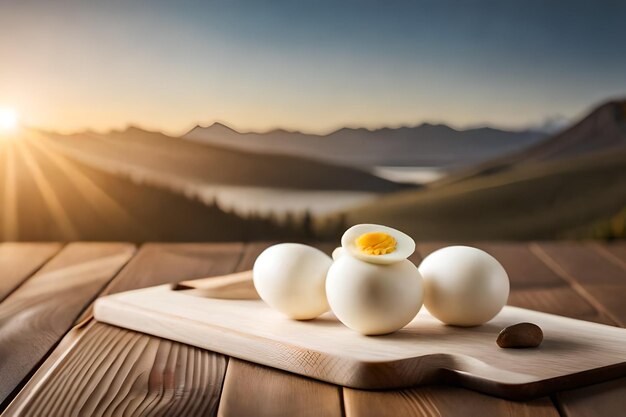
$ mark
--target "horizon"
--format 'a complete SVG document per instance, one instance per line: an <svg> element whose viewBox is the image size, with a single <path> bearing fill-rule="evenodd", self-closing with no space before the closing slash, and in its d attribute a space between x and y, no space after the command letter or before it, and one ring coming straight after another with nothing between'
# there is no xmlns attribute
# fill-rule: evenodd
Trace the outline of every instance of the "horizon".
<svg viewBox="0 0 626 417"><path fill-rule="evenodd" d="M124 132L134 128L145 131L159 133L174 137L182 137L190 133L196 128L207 129L219 125L240 134L267 134L277 131L315 136L328 136L343 129L375 131L387 129L418 128L425 125L436 126L444 126L459 131L465 131L479 129L491 129L509 132L535 132L549 135L578 123L592 112L605 104L617 101L626 103L626 96L616 96L607 98L586 107L578 114L572 117L567 117L557 114L545 118L542 122L519 126L502 126L486 122L463 125L459 125L441 120L426 120L412 123L384 124L376 126L341 125L325 130L311 130L295 128L287 128L283 126L276 126L263 129L241 128L227 121L219 120L214 120L206 123L202 122L195 122L182 129L177 134L149 126L144 126L131 121L120 127L109 127L100 129L89 127L69 131L49 129L38 126L30 126L20 123L20 127L25 129L65 135L73 135L87 133L106 134ZM550 126L550 122L557 122L557 126Z"/></svg>
<svg viewBox="0 0 626 417"><path fill-rule="evenodd" d="M227 128L239 134L267 134L277 131L283 131L289 133L317 136L328 136L343 129L358 130L365 130L371 132L388 129L392 130L406 128L410 129L425 126L444 126L459 131L464 131L478 129L491 129L509 132L518 132L533 131L542 133L546 132L536 128L541 127L541 123L515 127L500 126L486 122L459 126L445 121L434 121L426 120L414 123L384 124L376 126L342 125L322 130L313 130L276 126L263 129L245 128L238 127L229 122L221 120L216 120L206 123L200 122L194 123L176 133L170 132L130 121L126 125L119 127L108 127L100 129L90 127L86 127L74 130L57 130L36 126L27 126L20 122L20 127L29 130L60 134L69 136L86 133L107 134L124 132L134 128L148 132L160 133L174 137L181 137L198 128L207 129L217 125ZM567 119L566 127L578 121L597 106L591 106L584 110L582 114L571 119L557 114L556 118ZM553 118L549 116L543 121L548 122Z"/></svg>
<svg viewBox="0 0 626 417"><path fill-rule="evenodd" d="M11 64L0 67L0 107L17 111L23 124L63 133L118 130L130 125L180 136L197 124L223 123L241 132L282 129L323 135L343 127L392 128L423 123L442 123L461 129L479 126L518 131L554 118L576 119L602 100L626 95L626 56L617 53L625 36L626 4L613 3L562 2L522 4L479 1L464 5L452 2L401 2L387 8L377 2L309 3L273 2L262 4L246 1L201 3L189 0L172 5L165 2L81 2L69 0L52 3L42 1L4 2L0 5L0 57Z"/></svg>

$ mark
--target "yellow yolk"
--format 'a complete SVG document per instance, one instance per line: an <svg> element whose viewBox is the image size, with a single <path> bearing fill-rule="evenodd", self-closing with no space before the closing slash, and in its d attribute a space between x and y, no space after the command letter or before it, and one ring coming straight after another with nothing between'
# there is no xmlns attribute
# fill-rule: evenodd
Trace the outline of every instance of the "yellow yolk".
<svg viewBox="0 0 626 417"><path fill-rule="evenodd" d="M391 253L396 249L397 243L393 237L383 232L369 232L358 237L355 242L359 250L363 253L371 255L382 255Z"/></svg>

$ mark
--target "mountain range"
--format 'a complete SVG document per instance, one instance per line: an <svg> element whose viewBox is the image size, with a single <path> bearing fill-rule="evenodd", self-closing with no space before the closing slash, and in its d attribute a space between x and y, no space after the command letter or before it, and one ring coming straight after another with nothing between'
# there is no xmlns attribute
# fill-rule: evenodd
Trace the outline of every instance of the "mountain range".
<svg viewBox="0 0 626 417"><path fill-rule="evenodd" d="M105 134L87 132L70 135L42 132L58 150L70 154L74 157L113 171L124 172L138 180L155 180L168 183L178 183L229 186L268 187L282 189L313 190L339 190L381 192L395 191L406 187L380 178L358 169L298 157L268 154L260 155L242 150L238 150L171 137L159 132L152 132L133 127L121 131L116 131Z"/></svg>
<svg viewBox="0 0 626 417"><path fill-rule="evenodd" d="M263 133L253 132L241 133L223 124L215 123L207 127L197 126L183 136L183 138L217 146L254 152L304 157L342 165L369 168L380 166L450 167L467 166L510 152L521 149L542 138L546 134L536 131L527 130L519 131L508 131L486 127L458 130L444 124L433 124L425 123L412 127L386 128L371 130L363 128L342 128L326 135L319 135L279 129Z"/></svg>
<svg viewBox="0 0 626 417"><path fill-rule="evenodd" d="M237 148L134 128L102 134L87 132L72 135L26 130L13 139L0 142L0 235L6 240L87 240L168 241L288 239L337 237L338 232L355 223L383 223L398 228L421 240L538 239L561 237L624 237L626 220L626 101L611 101L600 106L571 127L545 139L492 129L457 131L444 125L421 125L417 127L370 131L365 129L343 129L326 136L277 131L260 134L241 134L219 124L209 128L216 136L239 144ZM454 143L447 162L462 165L446 178L421 187L396 183L371 175L363 163L426 161L418 148L444 150L441 143ZM260 143L275 143L277 135L296 145L277 155L256 149L247 150L240 144L261 136ZM468 167L462 164L485 157L484 145L517 142L511 152ZM329 152L335 139L339 143L337 157L305 158L296 154L314 143L323 143L320 153ZM417 132L432 134L431 139L417 140ZM336 162L352 156L348 166ZM408 148L404 153L398 145L404 143ZM527 145L520 149L519 139Z"/></svg>
<svg viewBox="0 0 626 417"><path fill-rule="evenodd" d="M527 148L468 169L463 169L424 189L395 193L342 214L341 222L347 224L366 222L376 222L398 227L419 239L468 240L493 239L545 239L559 237L625 237L626 195L626 100L605 103L568 129Z"/></svg>

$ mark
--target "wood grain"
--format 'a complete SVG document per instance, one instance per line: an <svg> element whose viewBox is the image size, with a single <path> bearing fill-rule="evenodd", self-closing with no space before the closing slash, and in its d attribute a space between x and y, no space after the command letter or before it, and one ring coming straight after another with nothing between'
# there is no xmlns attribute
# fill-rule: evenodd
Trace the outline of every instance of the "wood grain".
<svg viewBox="0 0 626 417"><path fill-rule="evenodd" d="M593 245L586 243L565 242L555 243L545 242L532 246L533 251L551 268L564 279L568 281L573 288L599 311L621 326L626 324L626 271L618 265L607 261L607 259L595 250Z"/></svg>
<svg viewBox="0 0 626 417"><path fill-rule="evenodd" d="M172 244L150 243L142 245L141 249L131 261L109 284L100 294L100 296L141 288L216 275L221 275L233 272L242 257L243 244L239 243L212 244ZM80 317L77 322L83 321L92 315L92 305Z"/></svg>
<svg viewBox="0 0 626 417"><path fill-rule="evenodd" d="M526 245L517 243L481 243L474 245L494 255L506 268L511 281L511 292L508 304L600 323L616 325L616 321L606 314L601 301L593 299L591 303L586 294L582 295L570 285L570 281L562 276L563 271L551 264L551 260L545 261L545 257L540 251L539 256ZM593 413L594 408L601 411L606 410L626 409L624 396L614 395L609 397L601 395L603 388L596 390L592 389L588 395L586 387L575 391L574 395L566 397L557 396L556 400L563 409L567 410L567 415L587 415L591 416L618 415L609 413ZM587 268L602 270L604 262L626 261L626 244L619 242L611 244L594 244L599 252L607 251L614 259L593 256ZM428 253L448 244L428 244L421 247L422 252ZM556 249L564 247L581 247L577 244L560 242L552 245ZM583 411L576 414L578 403L572 403L571 398L578 398ZM567 265L570 259L561 257L560 261ZM596 276L596 272L591 272L590 278ZM626 289L626 283L620 287ZM595 248L587 248L593 252ZM600 387L608 386L601 383Z"/></svg>
<svg viewBox="0 0 626 417"><path fill-rule="evenodd" d="M534 288L546 288L567 286L567 282L549 268L539 259L534 256L527 246L523 244L507 243L470 242L460 244L476 247L485 251L492 255L501 263L508 273L512 290ZM423 257L441 248L453 245L448 243L423 243L416 246Z"/></svg>
<svg viewBox="0 0 626 417"><path fill-rule="evenodd" d="M532 251L526 244L512 243L499 243L477 242L466 244L485 250L496 258L505 268L509 276L511 288L508 304L519 307L605 324L615 324L615 321L604 314L571 286L569 281L560 276ZM424 255L450 244L440 243L418 244L419 251Z"/></svg>
<svg viewBox="0 0 626 417"><path fill-rule="evenodd" d="M615 380L574 390L560 392L554 397L566 417L594 417L623 416L626 412L626 378L621 378Z"/></svg>
<svg viewBox="0 0 626 417"><path fill-rule="evenodd" d="M432 386L420 388L392 391L366 391L344 388L344 398L346 417L387 417L406 416L439 417L492 416L559 417L558 412L547 397L525 402L513 402L477 393L461 388L442 386Z"/></svg>
<svg viewBox="0 0 626 417"><path fill-rule="evenodd" d="M556 274L531 252L527 245L516 243L489 243L479 242L475 246L489 253L497 259L506 269L513 289L541 288L568 287L568 283Z"/></svg>
<svg viewBox="0 0 626 417"><path fill-rule="evenodd" d="M248 270L240 272L219 276L181 281L171 285L172 291L184 291L193 290L194 295L208 298L231 299L236 299L240 300L247 299L258 299L260 298L254 285L253 278L253 270Z"/></svg>
<svg viewBox="0 0 626 417"><path fill-rule="evenodd" d="M367 391L344 388L344 399L346 416L381 417L389 416L460 417L475 415L496 416L555 417L560 414L547 397L525 402L514 402L485 395L462 388L441 386L430 386L421 388L387 391ZM562 296L542 296L546 292L560 291L569 295L574 291L570 289L561 290L564 285L561 279L529 252L526 245L505 243L489 244L472 244L494 255L504 264L511 279L511 296L508 304L545 311L561 313ZM442 247L452 245L449 243L418 244L418 250L421 256L426 256L433 251ZM588 314L590 308L594 311L586 302L581 303L577 294L576 305L566 312L573 317L578 317L580 307ZM556 299L557 305L551 304Z"/></svg>
<svg viewBox="0 0 626 417"><path fill-rule="evenodd" d="M341 416L341 388L331 385L231 358L230 360L219 409L219 416L308 416ZM249 270L253 265L257 257L262 251L276 242L255 242L246 245L240 262L236 271ZM336 246L331 243L312 244L329 255Z"/></svg>
<svg viewBox="0 0 626 417"><path fill-rule="evenodd" d="M498 399L460 388L434 386L423 388L381 392L344 389L346 415L436 415L451 416L466 415L555 416L555 410L546 399L523 403L513 402ZM497 257L505 262L512 278L512 302L521 306L546 310L576 317L592 317L595 313L598 320L611 320L596 311L595 307L573 290L566 290L571 285L533 253L528 254L527 245L506 244ZM182 245L156 245L145 245L155 249L140 263L132 261L108 288L108 292L231 272L227 267L203 264L202 258L207 257L210 264L214 261L211 245L194 245L188 250ZM32 410L41 410L51 406L49 395L42 396L40 391L52 385L68 372L68 367L74 363L77 368L95 366L100 361L111 356L110 351L90 359L85 355L85 364L79 366L75 359L67 360L71 353L77 355L83 351L81 339L85 334L91 334L96 326L114 330L116 335L121 335L124 330L85 321L70 332L35 375L3 415L35 415ZM609 416L626 409L625 378L557 394L554 398L564 416ZM214 401L219 392L193 388L204 380L194 380L181 391L170 392L156 384L152 393L145 377L136 379L136 383L127 395L141 398L140 392L152 395L158 407L145 408L143 413L135 408L129 415L195 415L216 415L212 405L192 407L207 399ZM243 245L236 244L231 249L217 249L218 255L236 264L241 257L236 269L242 271L251 268L254 258L271 243L246 244L242 257L239 251ZM194 360L184 362L177 354L173 367L159 367L162 371L145 371L158 376L155 380L163 382L175 372L195 372L197 368L189 369ZM248 364L261 369L267 385L278 375L290 377L282 380L285 385L293 384L315 396L318 389L304 388L293 380L313 381L271 369ZM250 389L237 397L251 404L262 402L270 394L290 390L277 384L270 390ZM111 384L104 403L112 404L116 402L118 382L124 379L124 373L98 380L98 384ZM82 394L83 384L67 384L56 398L64 404ZM234 385L252 386L249 372L232 373ZM622 246L612 244L605 247L612 254L619 257L624 254ZM75 402L73 407L68 407L66 415L80 415L80 406ZM212 369L218 369L217 374L207 373L207 381L214 379L219 382L219 359ZM591 264L608 262L620 267L601 254ZM142 340L167 343L161 339L140 335ZM499 250L501 243L489 243L488 251ZM351 392L357 392L359 397L373 397L350 401ZM178 343L166 342L181 349L194 349ZM316 403L314 399L303 398L302 403ZM96 414L105 409L112 411L111 407L95 408ZM219 355L196 349L197 351L224 359ZM186 265L191 265L192 273L185 272ZM296 392L291 394L299 398L304 394ZM150 274L154 274L157 278L151 283ZM428 414L429 410L436 410L437 414ZM292 407L285 407L294 415ZM328 244L326 251L335 245ZM178 403L168 408L170 402ZM116 341L120 336L111 336ZM4 329L0 324L0 335Z"/></svg>
<svg viewBox="0 0 626 417"><path fill-rule="evenodd" d="M5 403L11 397L13 392L57 343L70 328L74 321L108 281L112 278L134 253L134 246L129 244L107 243L72 243L67 246L32 277L5 299L0 305L0 376L0 401Z"/></svg>
<svg viewBox="0 0 626 417"><path fill-rule="evenodd" d="M0 244L0 302L4 299L47 261L61 249L62 244L58 243L20 243L6 242Z"/></svg>
<svg viewBox="0 0 626 417"><path fill-rule="evenodd" d="M94 308L95 318L100 321L153 335L170 339L321 380L352 387L369 389L396 388L447 381L448 374L453 373L454 380L466 386L496 395L520 398L551 392L556 389L570 388L572 384L606 380L617 375L626 375L626 330L507 306L486 325L469 328L446 326L423 311L407 326L393 334L376 337L362 336L344 326L329 312L312 321L293 321L273 310L260 300L229 300L200 297L185 291L174 291L166 285L112 295L99 299ZM515 351L498 348L494 342L501 329L512 324L529 321L538 325L544 330L545 338L542 348Z"/></svg>
<svg viewBox="0 0 626 417"><path fill-rule="evenodd" d="M241 416L272 417L289 416L308 417L342 417L341 398L341 387L320 382L264 367L235 359L231 359L227 371L222 396L220 402L218 416L223 417L237 417Z"/></svg>
<svg viewBox="0 0 626 417"><path fill-rule="evenodd" d="M55 369L48 376L45 384L31 395L30 400L8 410L8 415L31 416L49 415L54 416L115 416L119 415L202 416L215 415L226 366L226 357L185 345L140 334L93 322L86 327L83 334Z"/></svg>
<svg viewBox="0 0 626 417"><path fill-rule="evenodd" d="M589 303L568 286L560 286L558 287L513 289L510 294L508 304L511 305L563 316L606 324L614 325L616 323L600 313Z"/></svg>
<svg viewBox="0 0 626 417"><path fill-rule="evenodd" d="M598 243L597 242L596 247L600 250L606 252L612 255L618 262L622 267L626 268L626 242L622 241L617 241L608 244Z"/></svg>
<svg viewBox="0 0 626 417"><path fill-rule="evenodd" d="M93 322L88 315L62 342L6 410L4 416L38 416L40 411L52 409L60 413L47 415L121 415L123 409L128 416L215 416L228 358L221 355L169 341ZM115 278L107 288L106 292L112 292L205 276L212 273L221 274L232 272L240 257L243 244L150 244L142 247L138 253Z"/></svg>
<svg viewBox="0 0 626 417"><path fill-rule="evenodd" d="M244 245L240 243L208 244L169 244L151 243L143 245L138 253L128 265L106 288L101 295L109 294L184 280L190 280L215 275L221 275L233 272L239 263Z"/></svg>
<svg viewBox="0 0 626 417"><path fill-rule="evenodd" d="M243 250L242 255L236 269L237 272L241 272L243 271L252 269L253 266L256 259L260 254L264 250L270 246L279 242L268 241L266 242L251 242L246 244Z"/></svg>

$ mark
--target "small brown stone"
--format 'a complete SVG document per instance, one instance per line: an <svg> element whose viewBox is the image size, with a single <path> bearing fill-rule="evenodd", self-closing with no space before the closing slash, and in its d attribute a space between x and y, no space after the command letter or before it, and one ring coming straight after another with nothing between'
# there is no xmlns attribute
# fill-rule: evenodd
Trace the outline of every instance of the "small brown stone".
<svg viewBox="0 0 626 417"><path fill-rule="evenodd" d="M540 327L531 323L520 323L504 328L499 334L496 341L499 347L504 348L521 348L536 347L540 345L543 339L543 333Z"/></svg>

